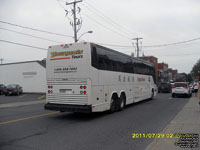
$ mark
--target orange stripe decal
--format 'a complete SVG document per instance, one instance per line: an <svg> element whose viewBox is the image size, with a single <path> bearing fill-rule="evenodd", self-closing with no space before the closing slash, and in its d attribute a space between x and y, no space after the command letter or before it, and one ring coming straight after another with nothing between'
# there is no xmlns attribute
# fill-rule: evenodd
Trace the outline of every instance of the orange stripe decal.
<svg viewBox="0 0 200 150"><path fill-rule="evenodd" d="M70 57L66 57L62 58L58 58L50 59L51 60L61 60L66 59L70 59Z"/></svg>

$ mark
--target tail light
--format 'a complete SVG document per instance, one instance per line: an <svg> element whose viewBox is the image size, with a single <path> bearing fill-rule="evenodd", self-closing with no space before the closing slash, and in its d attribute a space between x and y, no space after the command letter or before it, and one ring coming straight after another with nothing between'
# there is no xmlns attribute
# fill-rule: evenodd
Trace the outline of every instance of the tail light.
<svg viewBox="0 0 200 150"><path fill-rule="evenodd" d="M176 86L172 86L172 88L176 88Z"/></svg>
<svg viewBox="0 0 200 150"><path fill-rule="evenodd" d="M188 87L186 86L182 87L185 89L188 89Z"/></svg>
<svg viewBox="0 0 200 150"><path fill-rule="evenodd" d="M54 92L52 90L48 90L48 94L50 94Z"/></svg>
<svg viewBox="0 0 200 150"><path fill-rule="evenodd" d="M48 86L49 89L52 89L54 87L52 86Z"/></svg>
<svg viewBox="0 0 200 150"><path fill-rule="evenodd" d="M84 86L80 86L80 89L86 89L88 87Z"/></svg>
<svg viewBox="0 0 200 150"><path fill-rule="evenodd" d="M82 86L81 84L80 89L86 89L88 87L86 86ZM87 94L87 91L80 91L80 94Z"/></svg>

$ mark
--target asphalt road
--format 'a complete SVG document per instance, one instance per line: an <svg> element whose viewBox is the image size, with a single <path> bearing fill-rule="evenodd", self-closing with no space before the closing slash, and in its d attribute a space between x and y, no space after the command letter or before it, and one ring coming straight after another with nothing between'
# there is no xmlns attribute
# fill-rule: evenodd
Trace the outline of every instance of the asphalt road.
<svg viewBox="0 0 200 150"><path fill-rule="evenodd" d="M105 113L82 114L51 112L43 109L43 104L37 104L25 106L0 109L0 149L5 150L76 150L143 150L154 140L142 138L138 139L132 139L132 133L160 133L170 122L188 101L190 99L184 98L171 98L171 94L160 94L153 100L149 100L128 106L125 110L111 114Z"/></svg>
<svg viewBox="0 0 200 150"><path fill-rule="evenodd" d="M45 94L36 94L24 93L18 96L16 95L4 96L5 95L0 95L0 104L14 103L17 102L24 102L29 101L40 100L44 99L43 100L45 99Z"/></svg>

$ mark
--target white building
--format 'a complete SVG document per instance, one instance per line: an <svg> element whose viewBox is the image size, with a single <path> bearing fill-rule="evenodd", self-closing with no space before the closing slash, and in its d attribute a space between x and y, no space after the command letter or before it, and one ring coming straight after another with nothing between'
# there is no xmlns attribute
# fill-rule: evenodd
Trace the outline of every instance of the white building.
<svg viewBox="0 0 200 150"><path fill-rule="evenodd" d="M46 89L46 61L28 61L26 62L13 63L5 64L1 64L0 67L0 84L8 85L9 84L18 84L23 88L23 92L40 93L44 93Z"/></svg>

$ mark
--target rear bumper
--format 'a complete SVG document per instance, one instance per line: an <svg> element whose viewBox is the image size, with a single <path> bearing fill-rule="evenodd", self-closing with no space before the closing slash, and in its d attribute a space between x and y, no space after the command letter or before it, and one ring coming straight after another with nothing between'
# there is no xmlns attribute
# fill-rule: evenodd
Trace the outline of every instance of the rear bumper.
<svg viewBox="0 0 200 150"><path fill-rule="evenodd" d="M92 108L91 105L78 105L62 104L58 104L49 103L45 104L44 108L47 110L63 111L70 112L79 112L88 113L92 112Z"/></svg>
<svg viewBox="0 0 200 150"><path fill-rule="evenodd" d="M171 89L159 89L159 92L171 92Z"/></svg>
<svg viewBox="0 0 200 150"><path fill-rule="evenodd" d="M9 95L17 94L19 92L15 91L7 91L5 92L4 93L4 94Z"/></svg>
<svg viewBox="0 0 200 150"><path fill-rule="evenodd" d="M180 95L189 95L191 93L178 93L174 92L171 94Z"/></svg>

